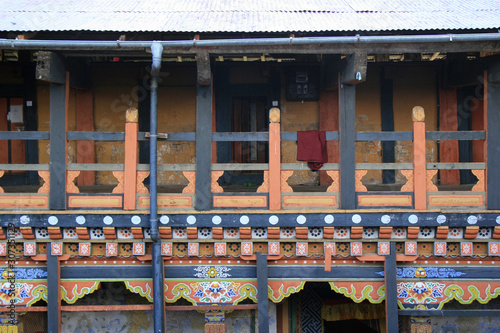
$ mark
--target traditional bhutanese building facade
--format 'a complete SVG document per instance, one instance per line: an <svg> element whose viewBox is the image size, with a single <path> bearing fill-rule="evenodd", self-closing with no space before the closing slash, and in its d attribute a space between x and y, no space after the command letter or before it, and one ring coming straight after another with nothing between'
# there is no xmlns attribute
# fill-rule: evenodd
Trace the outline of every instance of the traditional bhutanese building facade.
<svg viewBox="0 0 500 333"><path fill-rule="evenodd" d="M500 327L500 122L500 4L498 0L464 1L370 1L366 0L260 1L61 1L3 0L0 13L0 212L1 332L306 332L492 332Z"/></svg>

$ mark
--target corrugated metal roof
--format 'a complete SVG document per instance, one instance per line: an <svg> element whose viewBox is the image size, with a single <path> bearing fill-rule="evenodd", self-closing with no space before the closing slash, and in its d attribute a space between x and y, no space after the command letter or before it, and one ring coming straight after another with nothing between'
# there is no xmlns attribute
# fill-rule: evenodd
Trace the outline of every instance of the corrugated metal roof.
<svg viewBox="0 0 500 333"><path fill-rule="evenodd" d="M0 11L0 31L113 31L128 32L135 31L168 32L313 32L416 30L490 29L500 27L500 0L393 0L389 1L379 0L194 0L151 0L145 1L125 0L2 0Z"/></svg>

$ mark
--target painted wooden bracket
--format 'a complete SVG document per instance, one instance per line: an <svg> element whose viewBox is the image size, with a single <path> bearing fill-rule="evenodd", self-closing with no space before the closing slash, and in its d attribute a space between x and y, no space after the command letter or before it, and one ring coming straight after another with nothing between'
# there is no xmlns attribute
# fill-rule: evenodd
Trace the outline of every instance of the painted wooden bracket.
<svg viewBox="0 0 500 333"><path fill-rule="evenodd" d="M355 191L358 192L367 192L367 190L366 186L363 185L361 179L367 174L368 170L356 170L355 173Z"/></svg>
<svg viewBox="0 0 500 333"><path fill-rule="evenodd" d="M240 227L240 239L251 239L251 227Z"/></svg>
<svg viewBox="0 0 500 333"><path fill-rule="evenodd" d="M495 239L500 239L500 226L495 226L497 227L494 227L492 238Z"/></svg>
<svg viewBox="0 0 500 333"><path fill-rule="evenodd" d="M105 239L116 239L116 232L115 227L103 227L103 233L105 237Z"/></svg>
<svg viewBox="0 0 500 333"><path fill-rule="evenodd" d="M49 227L47 228L49 236L52 239L62 239L63 237L63 236L61 232L61 228L59 227Z"/></svg>
<svg viewBox="0 0 500 333"><path fill-rule="evenodd" d="M485 187L485 170L471 170L471 171L478 179L477 183L473 186L472 191L475 192L483 192L486 190Z"/></svg>
<svg viewBox="0 0 500 333"><path fill-rule="evenodd" d="M80 193L79 189L78 188L75 184L74 182L76 178L80 173L80 171L67 171L66 184L66 193Z"/></svg>
<svg viewBox="0 0 500 333"><path fill-rule="evenodd" d="M42 178L44 182L42 186L38 189L37 193L50 193L50 171L38 171L38 175Z"/></svg>
<svg viewBox="0 0 500 333"><path fill-rule="evenodd" d="M268 239L279 239L280 237L280 227L268 227L268 233L267 231Z"/></svg>
<svg viewBox="0 0 500 333"><path fill-rule="evenodd" d="M328 176L330 176L332 180L332 184L327 188L326 192L336 192L336 193L340 192L340 171L338 170L327 170L326 172Z"/></svg>
<svg viewBox="0 0 500 333"><path fill-rule="evenodd" d="M124 171L112 171L113 176L118 180L118 184L113 188L112 193L124 193L124 179L125 175Z"/></svg>
<svg viewBox="0 0 500 333"><path fill-rule="evenodd" d="M171 239L172 237L172 232L171 227L159 227L159 233L161 238L164 239Z"/></svg>
<svg viewBox="0 0 500 333"><path fill-rule="evenodd" d="M183 171L183 173L184 177L188 180L188 184L187 185L182 191L183 194L194 194L195 192L196 176L196 172L194 171Z"/></svg>
<svg viewBox="0 0 500 333"><path fill-rule="evenodd" d="M464 239L474 239L476 238L479 231L479 226L469 226L468 228L467 226L464 235Z"/></svg>
<svg viewBox="0 0 500 333"><path fill-rule="evenodd" d="M256 192L261 193L268 193L269 191L269 171L267 170L265 170L263 176L263 183L258 187Z"/></svg>
<svg viewBox="0 0 500 333"><path fill-rule="evenodd" d="M287 181L289 177L291 177L293 174L293 170L284 170L286 171L281 171L281 193L292 193L293 191L293 190L290 186Z"/></svg>
<svg viewBox="0 0 500 333"><path fill-rule="evenodd" d="M407 180L407 182L402 186L400 191L403 192L413 192L414 190L414 174L413 170L401 170L401 172L405 177Z"/></svg>
<svg viewBox="0 0 500 333"><path fill-rule="evenodd" d="M449 228L448 226L439 226L441 227L437 227L436 235L435 238L440 239L444 239L448 238Z"/></svg>
<svg viewBox="0 0 500 333"><path fill-rule="evenodd" d="M335 230L335 227L324 227L323 230L323 237L326 239L333 239Z"/></svg>
<svg viewBox="0 0 500 333"><path fill-rule="evenodd" d="M363 234L363 227L351 227L350 236L353 239L361 239Z"/></svg>
<svg viewBox="0 0 500 333"><path fill-rule="evenodd" d="M144 255L136 256L137 259L143 261L150 261L152 260L152 256L151 254L148 254Z"/></svg>
<svg viewBox="0 0 500 333"><path fill-rule="evenodd" d="M1 170L0 173L0 178L4 175L5 171ZM4 193L4 191L2 187L0 187L0 193Z"/></svg>
<svg viewBox="0 0 500 333"><path fill-rule="evenodd" d="M417 239L419 234L419 227L408 227L407 232L407 238L410 239Z"/></svg>
<svg viewBox="0 0 500 333"><path fill-rule="evenodd" d="M142 227L132 227L131 229L133 236L134 239L143 239L144 237Z"/></svg>
<svg viewBox="0 0 500 333"><path fill-rule="evenodd" d="M196 227L187 227L187 238L190 239L197 239L198 237L198 228Z"/></svg>
<svg viewBox="0 0 500 333"><path fill-rule="evenodd" d="M78 236L79 239L87 240L90 239L89 232L88 234L88 229L85 227L76 227L76 232Z"/></svg>
<svg viewBox="0 0 500 333"><path fill-rule="evenodd" d="M224 237L223 231L223 227L212 227L212 235L213 239L223 239Z"/></svg>
<svg viewBox="0 0 500 333"><path fill-rule="evenodd" d="M427 170L426 173L426 188L428 192L437 192L438 190L437 186L434 184L432 180L436 174L437 174L438 170Z"/></svg>
<svg viewBox="0 0 500 333"><path fill-rule="evenodd" d="M143 184L144 179L148 177L150 173L150 171L137 171L137 174L136 193L146 194L150 192L149 191L145 185Z"/></svg>
<svg viewBox="0 0 500 333"><path fill-rule="evenodd" d="M308 227L296 227L296 238L299 239L308 239Z"/></svg>
<svg viewBox="0 0 500 333"><path fill-rule="evenodd" d="M211 192L214 193L222 193L224 192L223 188L219 185L218 180L222 175L223 175L224 171L212 171L211 174Z"/></svg>
<svg viewBox="0 0 500 333"><path fill-rule="evenodd" d="M35 235L33 233L33 229L30 227L20 227L20 231L23 236L24 239L35 239Z"/></svg>
<svg viewBox="0 0 500 333"><path fill-rule="evenodd" d="M389 239L392 237L392 233L393 227L380 227L379 230L379 238L384 239Z"/></svg>

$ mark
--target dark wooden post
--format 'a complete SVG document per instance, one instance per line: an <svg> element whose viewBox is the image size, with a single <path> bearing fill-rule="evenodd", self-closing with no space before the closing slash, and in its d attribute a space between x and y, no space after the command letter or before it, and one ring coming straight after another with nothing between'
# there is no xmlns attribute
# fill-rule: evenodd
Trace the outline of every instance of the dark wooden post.
<svg viewBox="0 0 500 333"><path fill-rule="evenodd" d="M390 254L386 256L384 264L385 288L386 300L385 298L386 312L386 317L387 333L397 333L399 328L398 325L398 316L397 293L397 286L396 263L396 245L393 241L390 244Z"/></svg>
<svg viewBox="0 0 500 333"><path fill-rule="evenodd" d="M487 105L486 119L487 143L487 208L490 210L496 210L500 209L500 191L498 191L498 181L500 178L500 132L497 125L500 124L500 59L495 57L495 62L490 65L485 82L485 98Z"/></svg>
<svg viewBox="0 0 500 333"><path fill-rule="evenodd" d="M36 72L37 79L50 82L50 184L49 208L55 210L60 210L65 209L66 193L65 183L66 177L66 91L67 87L66 83L66 71L63 57L53 52L38 52Z"/></svg>
<svg viewBox="0 0 500 333"><path fill-rule="evenodd" d="M196 192L195 207L196 210L210 210L211 206L211 163L212 133L212 98L210 60L207 53L197 55L198 76L197 95L196 124L196 181L195 188Z"/></svg>
<svg viewBox="0 0 500 333"><path fill-rule="evenodd" d="M60 333L61 331L60 320L61 322L61 310L60 279L60 265L58 256L52 255L48 249L47 258L47 325L49 333Z"/></svg>
<svg viewBox="0 0 500 333"><path fill-rule="evenodd" d="M355 86L351 85L345 85L341 84L339 90L339 120L340 128L339 132L340 150L340 207L343 209L356 209L355 182Z"/></svg>
<svg viewBox="0 0 500 333"><path fill-rule="evenodd" d="M268 275L267 258L267 254L258 252L256 253L257 261L257 278L258 300L258 325L260 333L269 333L269 323L268 300Z"/></svg>
<svg viewBox="0 0 500 333"><path fill-rule="evenodd" d="M355 128L355 84L366 81L367 61L366 53L356 53L347 57L347 61L343 70L340 74L339 81L339 110L340 172L340 207L343 209L356 209L355 179L355 139L356 135Z"/></svg>

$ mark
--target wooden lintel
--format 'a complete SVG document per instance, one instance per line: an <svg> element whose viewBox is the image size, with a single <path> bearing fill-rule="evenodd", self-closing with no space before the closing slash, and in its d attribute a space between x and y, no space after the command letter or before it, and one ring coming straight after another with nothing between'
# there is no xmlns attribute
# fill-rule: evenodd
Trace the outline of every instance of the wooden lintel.
<svg viewBox="0 0 500 333"><path fill-rule="evenodd" d="M485 41L477 42L463 42L421 43L388 43L384 44L380 43L347 44L336 44L334 52L337 54L350 54L356 52L362 52L370 54L394 54L417 53L433 53L438 52L445 53L468 52L500 52L500 43ZM229 47L221 46L203 47L203 50L209 53L230 54L260 54L265 53L288 54L332 54L332 46L327 44L320 44L315 46L314 52L309 45L284 45L243 47L233 46ZM195 47L179 47L165 48L164 54L195 54L200 51L200 46Z"/></svg>
<svg viewBox="0 0 500 333"><path fill-rule="evenodd" d="M207 86L211 84L211 76L210 57L208 52L200 52L202 53L197 53L196 57L197 65L197 70L198 84L203 86Z"/></svg>
<svg viewBox="0 0 500 333"><path fill-rule="evenodd" d="M66 80L66 71L64 57L59 54L52 52L43 51L39 51L37 57L36 74L36 78L42 81L59 84L64 84Z"/></svg>
<svg viewBox="0 0 500 333"><path fill-rule="evenodd" d="M69 312L92 311L144 311L153 310L153 304L145 304L143 305L97 305L91 306L93 305L87 306L61 306L61 310L64 312Z"/></svg>
<svg viewBox="0 0 500 333"><path fill-rule="evenodd" d="M341 73L341 84L355 84L360 83L366 81L367 65L367 53L357 52L352 54L347 57L347 61L345 66Z"/></svg>
<svg viewBox="0 0 500 333"><path fill-rule="evenodd" d="M240 304L238 305L213 305L181 306L165 306L166 311L197 311L218 310L248 310L255 309L259 308L257 304Z"/></svg>

